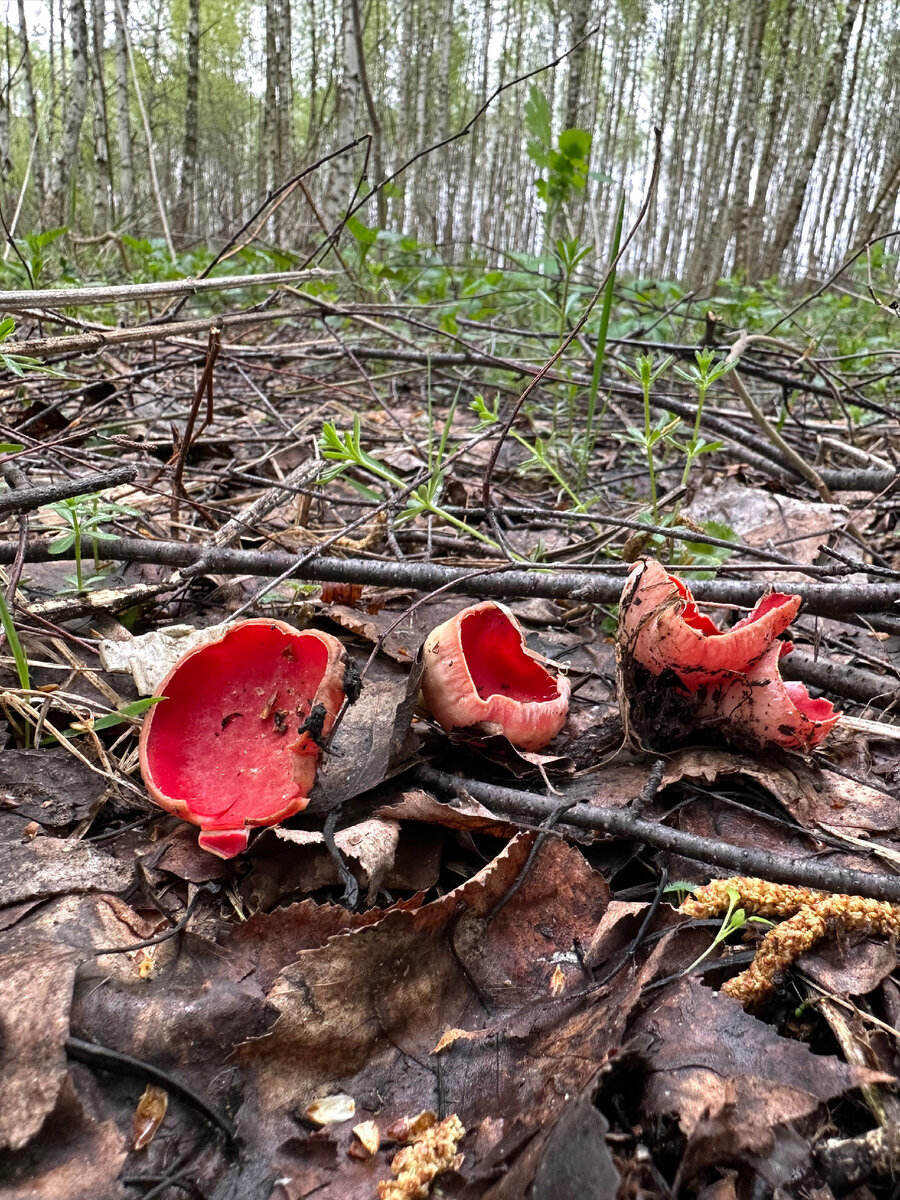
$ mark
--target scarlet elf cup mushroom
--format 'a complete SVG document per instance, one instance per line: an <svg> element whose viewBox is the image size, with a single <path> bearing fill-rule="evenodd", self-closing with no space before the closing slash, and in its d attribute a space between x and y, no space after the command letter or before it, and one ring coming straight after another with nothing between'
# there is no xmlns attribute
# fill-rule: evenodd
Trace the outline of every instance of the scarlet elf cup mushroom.
<svg viewBox="0 0 900 1200"><path fill-rule="evenodd" d="M510 610L502 604L488 601L468 607L433 630L424 643L422 692L426 705L444 729L462 728L485 722L499 725L509 741L520 748L533 751L545 747L561 729L567 717L570 686L566 677L548 670L548 660L526 646L523 630Z"/></svg>
<svg viewBox="0 0 900 1200"><path fill-rule="evenodd" d="M750 614L725 631L698 610L688 587L653 559L641 559L631 570L621 596L617 648L620 704L633 734L644 747L660 750L688 741L698 726L716 729L731 743L754 750L774 746L806 754L825 738L841 716L827 700L811 698L803 684L782 681L778 661L793 649L792 643L778 640L800 608L800 596L775 593L762 597Z"/></svg>
<svg viewBox="0 0 900 1200"><path fill-rule="evenodd" d="M281 621L254 619L223 628L219 638L182 656L160 685L159 694L165 698L149 710L139 739L142 776L153 799L165 810L200 827L199 845L222 858L231 858L246 848L250 827L276 824L306 807L321 753L319 739L329 731L344 699L344 648L332 635L313 630L298 631Z"/></svg>

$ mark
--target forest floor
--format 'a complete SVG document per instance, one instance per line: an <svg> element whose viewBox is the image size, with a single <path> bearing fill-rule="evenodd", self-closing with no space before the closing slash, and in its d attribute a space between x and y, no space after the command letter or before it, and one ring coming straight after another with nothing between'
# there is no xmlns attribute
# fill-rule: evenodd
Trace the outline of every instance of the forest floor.
<svg viewBox="0 0 900 1200"><path fill-rule="evenodd" d="M545 372L554 340L487 321L431 322L427 307L301 298L289 287L240 319L180 316L139 293L144 330L131 338L110 320L67 319L69 341L46 341L35 297L5 352L0 510L10 615L1 666L4 747L0 753L0 1141L4 1198L237 1197L617 1197L890 1196L898 1169L900 859L898 429L889 368L814 358L803 340L742 343L729 323L684 326L680 339L645 328L611 343L598 390L589 345L578 340ZM245 617L269 617L336 636L363 676L361 692L329 737L310 805L226 860L199 848L196 827L156 807L142 782L137 738L152 695L192 632ZM804 597L782 672L846 714L828 738L806 752L732 739L718 726L635 731L623 717L616 681L616 605L632 563L658 557L724 628L770 588ZM529 648L560 666L572 689L568 723L545 750L516 750L495 725L443 731L419 702L420 646L431 629L485 597L504 601L524 628ZM681 364L647 391L626 369L640 350ZM773 954L751 994L732 983L780 928ZM741 875L704 908L688 886ZM695 356L704 344L732 368L714 380ZM512 437L501 425L529 383ZM827 901L802 887L860 898Z"/></svg>

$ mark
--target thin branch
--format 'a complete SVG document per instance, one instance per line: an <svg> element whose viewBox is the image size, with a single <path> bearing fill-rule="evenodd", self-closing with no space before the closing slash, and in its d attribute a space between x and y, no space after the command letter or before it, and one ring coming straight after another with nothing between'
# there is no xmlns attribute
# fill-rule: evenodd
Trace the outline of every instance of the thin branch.
<svg viewBox="0 0 900 1200"><path fill-rule="evenodd" d="M132 482L138 474L137 466L126 465L111 471L87 474L55 484L17 487L13 490L0 494L0 516L31 511L52 503Z"/></svg>
<svg viewBox="0 0 900 1200"><path fill-rule="evenodd" d="M817 859L803 861L789 855L740 847L694 834L690 834L638 816L627 808L601 808L582 802L570 809L564 818L566 824L619 837L626 837L719 868L772 881L816 888L823 891L900 902L900 877L826 866ZM413 778L424 787L445 795L470 796L492 809L540 824L553 814L559 805L559 800L463 778L420 765L413 770Z"/></svg>
<svg viewBox="0 0 900 1200"><path fill-rule="evenodd" d="M486 563L484 576L476 579L471 568L459 568L424 562L332 558L312 552L298 557L288 553L225 549L185 543L121 537L104 542L104 557L109 560L151 563L177 568L190 566L204 556L210 573L269 578L279 576L297 579L431 590L446 585L449 590L474 595L536 597L600 604L618 603L628 565L623 563L616 574L613 564L606 564L601 572L558 570L546 564L525 570L521 563L498 572L496 563ZM781 591L800 595L809 615L843 617L860 614L890 613L900 602L900 583L830 584L790 581L778 584ZM692 593L701 601L752 608L759 599L759 583L722 579L692 581ZM74 548L51 556L47 539L30 540L25 554L25 562L43 562L74 557ZM0 543L0 563L10 563L15 555L12 545ZM83 553L90 554L91 541L83 540Z"/></svg>

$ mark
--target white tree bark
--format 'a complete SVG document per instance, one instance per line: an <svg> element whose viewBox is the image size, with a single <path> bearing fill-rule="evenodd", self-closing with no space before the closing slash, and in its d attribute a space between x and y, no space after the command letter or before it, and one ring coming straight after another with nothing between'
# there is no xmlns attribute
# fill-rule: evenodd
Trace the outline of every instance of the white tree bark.
<svg viewBox="0 0 900 1200"><path fill-rule="evenodd" d="M114 4L117 120L117 137L119 157L118 188L120 218L130 219L133 214L135 202L134 185L133 150L130 119L128 47L126 38L129 0L116 0Z"/></svg>
<svg viewBox="0 0 900 1200"><path fill-rule="evenodd" d="M70 0L71 34L72 39L70 68L66 93L65 116L59 152L51 162L50 205L54 220L65 223L69 218L74 190L73 174L86 107L88 90L88 39L85 0Z"/></svg>

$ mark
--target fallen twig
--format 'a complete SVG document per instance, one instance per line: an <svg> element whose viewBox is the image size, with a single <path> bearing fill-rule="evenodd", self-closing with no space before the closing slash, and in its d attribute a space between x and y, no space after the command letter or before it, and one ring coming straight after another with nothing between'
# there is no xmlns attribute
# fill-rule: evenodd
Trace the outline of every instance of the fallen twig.
<svg viewBox="0 0 900 1200"><path fill-rule="evenodd" d="M82 304L92 306L176 296L257 286L274 285L330 275L330 271L307 269L284 272L275 272L252 275L173 280L140 284L131 284L96 287L0 291L0 308L16 312L24 309L61 307L68 308Z"/></svg>
<svg viewBox="0 0 900 1200"><path fill-rule="evenodd" d="M31 511L52 503L134 481L138 472L136 466L126 465L110 471L88 474L53 484L18 487L0 496L0 516Z"/></svg>
<svg viewBox="0 0 900 1200"><path fill-rule="evenodd" d="M190 566L203 556L210 574L272 577L283 575L315 582L338 582L387 587L408 587L423 591L441 587L471 595L535 597L599 604L617 604L629 564L622 564L618 573L611 563L600 572L558 570L544 565L528 570L519 565L498 572L496 563L486 564L484 577L475 577L471 568L459 568L424 562L341 559L305 553L300 557L284 552L263 553L149 539L123 538L104 541L104 558L111 560L151 563L177 568ZM806 614L839 617L864 613L897 615L892 611L900 602L900 583L830 584L791 581L779 584L779 590L801 596ZM759 597L758 582L718 579L692 582L692 590L699 601L753 608ZM27 544L25 562L39 562L74 557L74 548L51 556L47 539L34 539ZM10 544L0 544L0 563L11 563L15 550ZM83 540L83 554L91 554L91 541Z"/></svg>
<svg viewBox="0 0 900 1200"><path fill-rule="evenodd" d="M817 859L802 861L793 856L742 847L684 832L644 818L625 808L599 808L582 801L569 810L563 818L566 824L639 841L697 861L777 882L813 887L819 890L894 902L900 901L900 877L827 866ZM559 800L459 777L419 764L413 771L413 777L421 786L446 795L468 795L494 810L542 823L558 808Z"/></svg>
<svg viewBox="0 0 900 1200"><path fill-rule="evenodd" d="M232 1124L197 1092L184 1081L155 1065L101 1045L74 1037L67 1037L65 1044L66 1054L71 1059L120 1074L125 1074L142 1078L180 1096L201 1113L206 1119L219 1128L232 1144L237 1138Z"/></svg>

